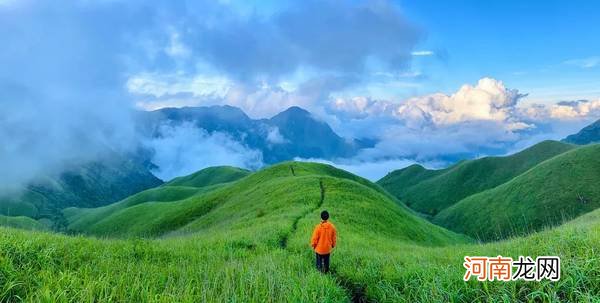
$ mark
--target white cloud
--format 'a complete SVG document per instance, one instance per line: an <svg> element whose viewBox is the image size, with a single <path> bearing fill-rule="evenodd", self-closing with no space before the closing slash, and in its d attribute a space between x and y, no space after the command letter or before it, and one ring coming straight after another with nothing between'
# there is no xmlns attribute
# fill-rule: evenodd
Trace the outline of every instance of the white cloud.
<svg viewBox="0 0 600 303"><path fill-rule="evenodd" d="M183 93L189 93L195 96L199 96L203 97L207 96L224 97L227 93L233 84L230 80L225 77L219 76L204 75L200 74L190 78L182 75L172 74L142 73L129 78L126 83L126 88L129 93L136 95L147 95L160 98L166 95L173 95Z"/></svg>
<svg viewBox="0 0 600 303"><path fill-rule="evenodd" d="M524 115L536 121L545 121L549 119L568 120L580 119L588 117L600 117L600 99L595 100L564 101L549 105L534 104L528 107L520 109L523 114Z"/></svg>
<svg viewBox="0 0 600 303"><path fill-rule="evenodd" d="M551 106L551 112L550 116L553 118L564 119L571 119L584 117L589 116L600 116L600 99L592 101L579 101L568 103L559 103Z"/></svg>
<svg viewBox="0 0 600 303"><path fill-rule="evenodd" d="M278 127L272 127L268 130L267 135L267 141L272 144L282 144L288 142L288 141L280 132Z"/></svg>
<svg viewBox="0 0 600 303"><path fill-rule="evenodd" d="M363 162L376 162L398 157L423 161L446 158L451 161L456 159L491 154L503 154L518 147L523 147L520 142L536 143L531 138L546 139L559 139L581 127L583 123L600 116L600 100L590 101L561 102L553 105L536 105L520 106L519 101L526 96L515 89L507 89L502 82L491 78L483 78L475 85L463 85L456 93L448 95L439 93L411 98L403 102L394 102L387 100L376 100L362 96L350 98L336 98L329 101L324 112L327 120L336 130L344 135L357 138L368 137L377 137L379 141L375 147L361 151L356 158Z"/></svg>
<svg viewBox="0 0 600 303"><path fill-rule="evenodd" d="M430 56L434 55L434 52L429 50L423 50L419 51L414 51L410 54L413 56Z"/></svg>
<svg viewBox="0 0 600 303"><path fill-rule="evenodd" d="M261 152L247 148L223 133L216 132L211 134L188 123L179 126L163 125L159 128L160 137L145 140L144 145L154 151L151 161L159 167L152 172L162 180L169 180L175 177L190 174L206 167L222 165L229 165L251 169L255 169L263 165Z"/></svg>
<svg viewBox="0 0 600 303"><path fill-rule="evenodd" d="M320 101L309 95L305 95L299 92L290 92L278 87L265 86L255 87L244 85L237 85L232 87L223 100L224 103L242 108L249 116L256 118L265 118L270 117L292 106L299 106L308 109L313 108Z"/></svg>
<svg viewBox="0 0 600 303"><path fill-rule="evenodd" d="M512 114L520 98L524 96L514 89L507 89L501 81L489 78L481 78L476 86L464 85L454 94L446 95L440 93L411 98L401 103L373 100L366 97L356 97L348 99L337 99L330 103L330 109L334 112L343 112L355 117L367 115L378 115L387 114L416 127L420 127L429 124L437 126L454 124L469 121L502 121L508 124L512 123ZM514 128L515 124L510 126Z"/></svg>

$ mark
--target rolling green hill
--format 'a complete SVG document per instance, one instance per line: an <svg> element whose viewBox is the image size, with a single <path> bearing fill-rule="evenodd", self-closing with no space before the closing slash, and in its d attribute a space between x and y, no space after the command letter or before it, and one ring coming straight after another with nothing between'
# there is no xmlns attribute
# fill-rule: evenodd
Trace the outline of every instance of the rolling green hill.
<svg viewBox="0 0 600 303"><path fill-rule="evenodd" d="M28 230L47 230L50 228L44 224L29 217L23 216L4 216L0 215L0 226L18 228Z"/></svg>
<svg viewBox="0 0 600 303"><path fill-rule="evenodd" d="M441 212L434 218L434 222L455 231L486 240L496 239L525 234L542 229L546 226L553 226L600 207L600 144L595 144L578 148L564 153L541 163L526 172L499 186L468 197Z"/></svg>
<svg viewBox="0 0 600 303"><path fill-rule="evenodd" d="M397 203L381 188L367 180L330 166L312 163L286 162L265 169L237 181L210 188L208 191L192 192L188 195L175 195L165 190L173 190L172 186L165 186L141 193L118 203L97 209L84 210L68 209L65 214L69 221L69 230L79 232L102 236L130 237L135 236L150 237L199 233L217 234L234 232L238 235L246 234L249 239L264 238L276 244L284 239L289 228L289 221L300 214L318 206L321 200L321 188L331 187L332 192L359 192L349 198L357 203L349 206L348 212L358 211L362 213L368 209L359 209L363 204L380 207L370 216L385 218L396 238L433 244L448 243L456 240L456 236L414 215L405 207ZM154 195L153 199L146 199L150 192ZM185 189L177 187L177 192Z"/></svg>
<svg viewBox="0 0 600 303"><path fill-rule="evenodd" d="M208 189L219 185L217 185L206 188L201 188L177 186L163 186L147 190L134 195L116 203L101 207L95 208L68 208L62 211L68 222L68 227L70 231L75 232L81 231L87 229L93 228L94 224L111 215L124 209L143 203L176 201L190 197L197 193L204 192Z"/></svg>
<svg viewBox="0 0 600 303"><path fill-rule="evenodd" d="M217 184L235 181L250 174L250 171L236 167L226 166L217 166L203 169L190 175L182 177L178 177L164 184L164 186L179 186L202 187Z"/></svg>
<svg viewBox="0 0 600 303"><path fill-rule="evenodd" d="M164 302L168 301L245 302L364 302L368 301L389 302L594 302L600 293L600 259L595 255L600 247L600 210L586 214L560 227L522 238L487 244L466 243L466 239L411 217L371 187L346 178L338 178L316 173L324 167L316 165L295 164L297 176L291 176L284 165L260 172L262 181L257 186L271 186L269 179L305 179L306 185L273 193L284 197L286 202L281 206L269 198L253 202L263 206L261 212L249 212L231 220L221 217L218 224L211 228L204 224L189 226L182 237L166 237L159 239L101 239L5 229L0 228L0 301L69 301ZM464 269L462 263L465 255L506 256L516 258L520 255L532 256L555 255L562 257L561 282L463 282ZM312 227L319 222L318 215L321 209L329 209L339 234L338 245L332 255L332 274L323 276L313 268L313 254L308 246ZM443 236L437 240L410 238L412 232L420 232L423 238L433 235ZM260 223L261 218L274 221L273 225ZM448 240L456 241L456 245L447 245Z"/></svg>
<svg viewBox="0 0 600 303"><path fill-rule="evenodd" d="M544 141L518 153L504 157L487 157L479 159L463 161L443 170L427 170L419 166L410 166L404 169L392 172L377 182L380 185L412 208L423 213L434 215L457 202L471 195L497 186L510 180L545 160L565 152L574 148L575 146L555 141Z"/></svg>
<svg viewBox="0 0 600 303"><path fill-rule="evenodd" d="M67 208L62 211L67 220L69 225L70 232L80 232L85 230L94 228L94 225L106 218L116 213L143 203L160 202L170 202L182 200L197 195L203 194L209 192L222 186L226 183L239 179L251 173L246 170L238 168L226 166L221 166L217 167L210 167L189 175L176 178L173 180L158 187L143 191L113 204L96 208Z"/></svg>

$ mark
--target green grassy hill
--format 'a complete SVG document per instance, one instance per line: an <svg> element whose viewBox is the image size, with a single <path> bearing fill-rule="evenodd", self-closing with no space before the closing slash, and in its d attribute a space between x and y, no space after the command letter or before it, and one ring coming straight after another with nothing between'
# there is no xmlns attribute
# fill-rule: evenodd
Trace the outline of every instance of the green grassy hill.
<svg viewBox="0 0 600 303"><path fill-rule="evenodd" d="M497 186L510 180L545 160L565 152L574 148L575 146L555 141L544 141L518 153L504 157L487 157L479 159L463 161L451 167L441 170L427 170L419 166L410 166L404 169L392 172L377 182L380 185L412 208L423 213L434 215L457 202L471 195Z"/></svg>
<svg viewBox="0 0 600 303"><path fill-rule="evenodd" d="M47 230L50 228L44 224L29 217L23 216L4 216L0 215L0 226L18 228L28 230Z"/></svg>
<svg viewBox="0 0 600 303"><path fill-rule="evenodd" d="M156 240L129 239L125 240L99 240L79 236L71 237L42 234L3 233L0 237L0 247L6 247L8 259L0 258L12 279L21 282L4 294L5 298L18 295L36 299L55 301L66 300L161 301L176 297L178 301L263 301L267 298L274 301L316 301L345 302L355 295L355 288L343 277L321 275L312 268L312 254L307 244L311 234L304 229L320 222L317 213L324 208L329 209L340 232L340 251L353 252L353 240L363 236L366 242L387 238L400 248L406 245L422 245L428 247L472 242L467 238L436 226L414 215L379 187L365 179L324 164L289 162L273 166L232 183L228 183L203 193L167 198L180 200L168 202L141 202L150 194L146 191L130 198L131 206L109 214L85 232L96 235L124 237L160 237ZM20 271L12 270L15 261L29 251L40 252L25 258L32 266L24 265ZM155 188L153 193L167 199L163 191L171 186ZM32 265L47 262L41 272ZM54 261L68 255L66 262L59 265ZM71 216L79 216L81 210L71 209ZM20 237L34 237L32 241L22 242ZM126 199L116 204L127 204Z"/></svg>
<svg viewBox="0 0 600 303"><path fill-rule="evenodd" d="M371 221L375 218L388 223L396 238L435 244L455 242L457 236L442 229L412 214L410 210L399 204L381 188L367 180L330 166L312 163L287 162L273 166L234 182L212 187L208 190L180 195L175 195L165 190L175 190L170 186L165 186L141 193L118 203L97 209L84 210L70 209L65 211L71 231L103 236L132 237L150 237L199 233L219 234L224 233L234 233L238 235L245 235L255 243L257 238L276 243L284 241L294 218L319 206L321 199L321 188L331 188L332 192L358 192L348 198L355 203L348 206L346 211L363 213L366 209L359 208L364 204L379 208L367 217L367 221ZM177 187L177 192L188 189ZM147 198L151 193L154 198Z"/></svg>
<svg viewBox="0 0 600 303"><path fill-rule="evenodd" d="M381 179L376 182L390 193L399 199L404 199L406 192L419 183L442 174L453 167L437 170L433 170L427 169L417 163L401 169L395 170L389 173Z"/></svg>
<svg viewBox="0 0 600 303"><path fill-rule="evenodd" d="M416 215L375 183L330 166L316 163L286 162L266 168L235 181L201 187L179 186L163 186L142 192L112 205L93 209L65 209L72 232L102 237L73 236L0 228L0 302L10 301L83 302L91 301L140 302L224 302L349 302L555 302L559 301L592 302L600 295L600 261L595 254L600 248L600 210L592 211L564 225L527 236L493 243L480 244L467 237L432 224ZM561 282L462 282L464 255L503 256L509 257L555 255L562 257ZM568 188L566 184L553 182L552 175L562 180L575 176L580 183L598 184L590 171L598 171L597 160L581 171L580 160L598 152L598 144L567 152L545 162L507 183L514 182L538 170L553 187ZM319 223L319 212L327 208L338 231L338 245L332 253L332 273L324 276L314 269L314 254L308 244L314 226ZM542 188L538 183L525 183L530 188Z"/></svg>
<svg viewBox="0 0 600 303"><path fill-rule="evenodd" d="M69 231L74 232L81 232L94 229L97 224L106 224L100 222L116 213L143 203L160 202L172 202L182 200L196 195L200 195L206 193L223 186L225 183L234 181L248 175L250 172L246 170L238 168L226 166L220 166L218 167L210 167L189 175L177 178L158 187L146 190L131 196L116 203L101 207L95 208L67 208L63 210L64 217L67 219Z"/></svg>
<svg viewBox="0 0 600 303"><path fill-rule="evenodd" d="M292 194L290 201L303 210L284 220L287 237L285 242L276 242L278 232L270 233L274 238L259 235L269 226L256 225L254 241L251 231L240 233L226 228L217 233L199 232L183 237L170 237L152 240L146 239L114 240L77 237L0 228L0 301L42 301L53 302L68 301L165 302L169 301L194 302L243 302L367 302L594 302L600 294L600 261L596 254L600 246L600 210L589 213L560 227L522 238L487 244L432 245L418 239L411 241L395 236L400 229L386 221L396 216L376 218L390 210L363 201L360 184L353 191L337 190L338 183L355 182L342 179L324 179L325 194L322 205L304 207ZM520 255L532 256L555 255L562 257L561 282L463 282L464 269L462 265L464 255L505 256L516 258ZM339 233L338 246L332 254L332 275L322 275L313 268L313 254L307 244L313 227L318 222L318 212L323 208L329 209ZM280 218L278 211L265 211L260 217ZM364 212L345 212L346 207L357 207ZM316 197L320 197L319 184L317 188ZM278 224L271 227L278 230L282 227ZM375 199L376 191L368 191Z"/></svg>
<svg viewBox="0 0 600 303"><path fill-rule="evenodd" d="M98 222L111 215L124 209L143 203L176 201L190 197L198 193L206 191L206 189L201 188L177 186L163 186L151 189L141 192L116 203L101 207L95 208L68 208L62 211L68 222L68 229L73 232L77 232L93 228Z"/></svg>
<svg viewBox="0 0 600 303"><path fill-rule="evenodd" d="M595 144L578 148L564 153L541 163L530 170L499 186L468 197L441 212L434 218L434 222L453 230L486 240L504 238L510 236L526 234L540 229L548 225L553 226L600 207L600 144Z"/></svg>
<svg viewBox="0 0 600 303"><path fill-rule="evenodd" d="M249 175L251 172L247 170L235 167L227 166L217 166L203 169L190 175L176 178L164 184L164 186L179 186L202 187L217 184L235 181Z"/></svg>

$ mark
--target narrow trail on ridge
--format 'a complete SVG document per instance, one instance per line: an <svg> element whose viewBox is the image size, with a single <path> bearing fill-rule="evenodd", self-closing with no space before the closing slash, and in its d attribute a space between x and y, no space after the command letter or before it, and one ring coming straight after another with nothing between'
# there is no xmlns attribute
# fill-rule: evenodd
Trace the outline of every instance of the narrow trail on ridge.
<svg viewBox="0 0 600 303"><path fill-rule="evenodd" d="M336 281L339 287L343 288L349 295L351 299L351 302L358 303L365 303L370 302L367 297L365 292L366 286L356 284L352 282L347 278L341 275L333 268L329 273ZM280 246L283 250L288 248L288 240L297 230L298 226L298 222L321 207L324 203L326 194L326 189L322 179L319 179L320 199L317 205L311 208L295 219L292 225L291 231L280 240ZM290 164L290 169L292 176L296 176L293 166Z"/></svg>

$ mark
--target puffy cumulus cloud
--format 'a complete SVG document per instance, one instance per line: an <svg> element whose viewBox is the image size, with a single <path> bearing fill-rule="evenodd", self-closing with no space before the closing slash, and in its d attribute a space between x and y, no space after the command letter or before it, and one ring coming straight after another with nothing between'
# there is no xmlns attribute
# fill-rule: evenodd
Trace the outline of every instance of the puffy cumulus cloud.
<svg viewBox="0 0 600 303"><path fill-rule="evenodd" d="M367 97L335 98L328 102L324 111L324 115L334 128L346 136L358 138L377 138L378 142L374 148L362 150L356 158L363 162L396 159L413 159L419 161L429 161L433 159L452 162L458 159L491 154L502 154L524 148L539 141L547 139L560 139L581 127L591 120L600 116L599 101L560 102L556 104L521 106L518 102L526 96L515 89L506 88L502 82L491 78L483 78L474 85L464 85L455 93L449 95L440 93L410 98L403 102L394 102L386 100L375 100Z"/></svg>
<svg viewBox="0 0 600 303"><path fill-rule="evenodd" d="M362 117L374 115L391 115L410 124L420 127L431 124L436 126L449 125L469 121L510 121L513 116L518 101L526 95L521 94L515 89L507 89L501 81L489 78L483 78L478 81L477 85L473 86L467 84L462 86L456 93L449 95L439 93L435 94L410 98L404 102L398 103L374 100L364 97L357 97L349 99L337 99L330 103L330 110L334 112L341 112L346 115L354 117Z"/></svg>
<svg viewBox="0 0 600 303"><path fill-rule="evenodd" d="M186 175L207 167L221 165L229 165L251 169L256 169L263 165L261 152L247 148L224 133L215 132L210 134L189 123L175 126L164 124L159 127L160 136L145 141L144 145L153 151L152 162L158 166L152 173L164 180L169 180L175 177Z"/></svg>
<svg viewBox="0 0 600 303"><path fill-rule="evenodd" d="M518 109L519 115L525 119L529 119L533 121L540 122L552 120L579 120L587 118L594 118L600 117L600 99L595 100L585 100L563 101L553 104L533 104L529 106Z"/></svg>
<svg viewBox="0 0 600 303"><path fill-rule="evenodd" d="M597 117L600 116L600 99L591 101L586 100L582 100L567 102L560 102L550 107L550 117L560 119L573 119L591 116Z"/></svg>

